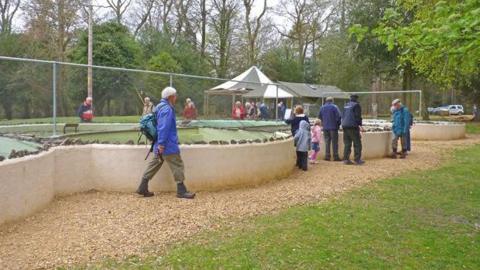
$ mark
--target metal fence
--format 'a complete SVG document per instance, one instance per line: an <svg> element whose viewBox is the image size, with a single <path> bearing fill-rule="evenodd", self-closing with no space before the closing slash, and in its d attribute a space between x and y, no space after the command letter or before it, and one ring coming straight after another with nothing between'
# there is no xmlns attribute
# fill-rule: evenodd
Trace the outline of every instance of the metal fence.
<svg viewBox="0 0 480 270"><path fill-rule="evenodd" d="M260 104L264 103L267 110L268 120L283 120L277 105L281 100L290 110L297 104L302 104L310 117L316 117L324 100L320 98L278 98L278 83L267 84L277 87L277 96L273 98L252 97L246 98L241 95L207 95L208 90L227 81L232 80L201 76L102 66L18 58L0 56L0 125L42 123L50 125L49 130L42 127L42 135L57 135L60 131L57 123L79 123L77 111L87 95L87 79L88 69L92 68L94 122L137 122L143 110L145 97L149 97L154 104L160 102L162 88L170 85L177 89L179 98L176 108L178 119L182 119L186 100L189 99L195 104L198 119L232 119L232 103L241 102L243 107L248 103L255 105L256 112L252 119L257 119ZM421 102L421 90L407 93L392 92L382 93L360 92L360 100L365 112L373 117L390 114L389 108L392 99L397 98L399 94L414 95L410 106L417 107ZM264 87L267 85L256 82L242 81L246 88ZM335 100L341 109L346 100ZM375 102L378 104L375 111L372 106ZM420 91L420 99L415 97Z"/></svg>

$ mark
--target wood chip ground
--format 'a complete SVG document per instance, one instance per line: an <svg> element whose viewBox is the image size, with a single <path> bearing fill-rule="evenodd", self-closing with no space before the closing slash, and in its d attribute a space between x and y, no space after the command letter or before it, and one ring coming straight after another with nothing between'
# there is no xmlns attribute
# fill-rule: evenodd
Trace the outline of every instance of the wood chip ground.
<svg viewBox="0 0 480 270"><path fill-rule="evenodd" d="M296 205L322 201L340 193L376 180L388 178L409 171L425 170L438 166L453 149L480 143L480 136L471 136L464 140L444 142L415 142L413 151L406 160L377 159L368 161L364 166L346 166L341 163L324 162L310 167L308 172L295 171L290 177L270 182L260 186L219 192L199 192L195 200L179 200L171 193L158 194L152 198L143 198L131 193L90 192L57 198L44 210L24 220L0 226L0 269L48 269L60 266L68 266L101 260L106 257L121 259L131 255L144 256L202 231L216 229L226 224L233 225L248 217L264 214L270 214L282 209Z"/></svg>

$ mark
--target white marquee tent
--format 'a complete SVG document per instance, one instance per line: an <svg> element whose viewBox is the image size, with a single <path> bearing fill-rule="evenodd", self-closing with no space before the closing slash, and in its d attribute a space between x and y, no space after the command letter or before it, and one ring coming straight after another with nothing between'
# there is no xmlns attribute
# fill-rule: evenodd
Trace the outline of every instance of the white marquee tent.
<svg viewBox="0 0 480 270"><path fill-rule="evenodd" d="M253 66L241 74L231 80L221 84L206 91L208 95L241 95L245 97L268 98L270 99L275 98L293 98L294 95L286 90L280 85L273 82L255 66Z"/></svg>

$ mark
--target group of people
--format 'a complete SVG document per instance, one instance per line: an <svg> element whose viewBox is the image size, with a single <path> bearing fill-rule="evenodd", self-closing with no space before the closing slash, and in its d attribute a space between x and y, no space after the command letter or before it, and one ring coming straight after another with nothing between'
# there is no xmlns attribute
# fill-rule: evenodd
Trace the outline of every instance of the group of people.
<svg viewBox="0 0 480 270"><path fill-rule="evenodd" d="M182 115L184 120L193 120L197 119L198 112L194 103L191 99L192 98L186 98L185 103ZM155 107L154 106L149 97L145 97L143 101L143 110L142 115L145 115L153 112Z"/></svg>
<svg viewBox="0 0 480 270"><path fill-rule="evenodd" d="M333 98L329 97L321 108L317 119L311 128L310 121L302 106L298 105L294 108L293 116L285 121L291 128L297 155L296 163L297 167L303 170L307 171L309 161L313 164L317 163L317 157L320 150L320 144L322 132L325 144L325 161L342 161L347 165L363 165L361 134L364 130L362 120L362 110L357 95L352 95L344 107L343 114L334 103ZM195 193L189 192L184 183L185 178L183 161L181 157L176 124L175 107L177 99L177 91L171 87L167 87L162 92L162 99L155 107L148 97L144 98L143 114L155 113L156 117L157 137L153 147L154 156L143 173L139 186L136 192L145 197L155 196L148 188L148 183L160 169L165 161L168 163L177 186L177 197L191 199L195 198ZM413 117L399 99L395 99L392 103L392 130L393 134L391 158L405 158L410 150L410 128L413 124ZM244 108L240 102L236 102L232 112L233 119L268 119L268 107L263 103L247 102ZM78 114L83 123L89 121L93 118L92 107L92 98L88 97L78 110ZM183 114L184 119L196 119L197 113L194 102L189 97L185 103ZM344 144L343 159L339 156L338 141L340 126L343 130L343 138ZM284 114L286 109L284 103L278 103L276 109ZM354 149L354 160L350 160L352 144ZM398 141L401 141L401 151L398 152Z"/></svg>
<svg viewBox="0 0 480 270"><path fill-rule="evenodd" d="M236 101L232 109L232 113L231 115L232 119L237 120L242 120L246 119L251 120L265 120L269 119L269 110L267 106L264 102L256 102L254 101L246 102L244 107L240 101Z"/></svg>
<svg viewBox="0 0 480 270"><path fill-rule="evenodd" d="M294 137L294 141L297 157L296 166L301 169L306 171L308 168L308 159L313 164L317 164L317 157L320 150L320 142L322 131L325 144L325 161L331 161L333 155L333 161L342 161L347 165L362 165L365 163L362 159L362 148L361 133L365 131L363 127L362 113L362 109L357 95L351 95L349 102L345 103L343 114L335 104L332 97L328 97L325 104L321 108L317 119L311 127L308 117L304 114L303 107L299 105L295 107L293 116L284 122L291 125L291 132ZM408 152L411 151L410 134L410 129L413 124L413 117L406 106L404 106L399 99L395 99L392 103L391 111L392 113L392 133L393 133L391 158L406 158ZM343 158L340 158L338 143L339 131L342 127L344 145ZM353 161L350 159L352 144L354 149L354 157ZM398 151L398 142L401 141L401 151ZM307 153L311 151L310 157Z"/></svg>

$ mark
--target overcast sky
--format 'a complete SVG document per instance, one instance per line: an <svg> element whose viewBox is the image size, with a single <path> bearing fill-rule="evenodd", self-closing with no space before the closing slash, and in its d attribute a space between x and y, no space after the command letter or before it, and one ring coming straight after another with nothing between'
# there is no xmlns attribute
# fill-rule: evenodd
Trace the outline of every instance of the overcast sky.
<svg viewBox="0 0 480 270"><path fill-rule="evenodd" d="M273 20L276 25L282 25L286 26L288 23L285 19L280 16L276 15L273 10L280 2L280 0L267 0L267 4L270 9L268 14ZM21 11L16 15L16 19L14 21L14 28L18 30L22 30L24 28L25 20L23 12ZM255 0L254 6L252 10L252 16L258 16L261 12L263 8L264 0ZM107 16L111 10L107 8L95 7L95 13L97 18L103 18ZM108 6L107 0L93 0L93 5L104 6ZM133 0L134 5L138 0Z"/></svg>

